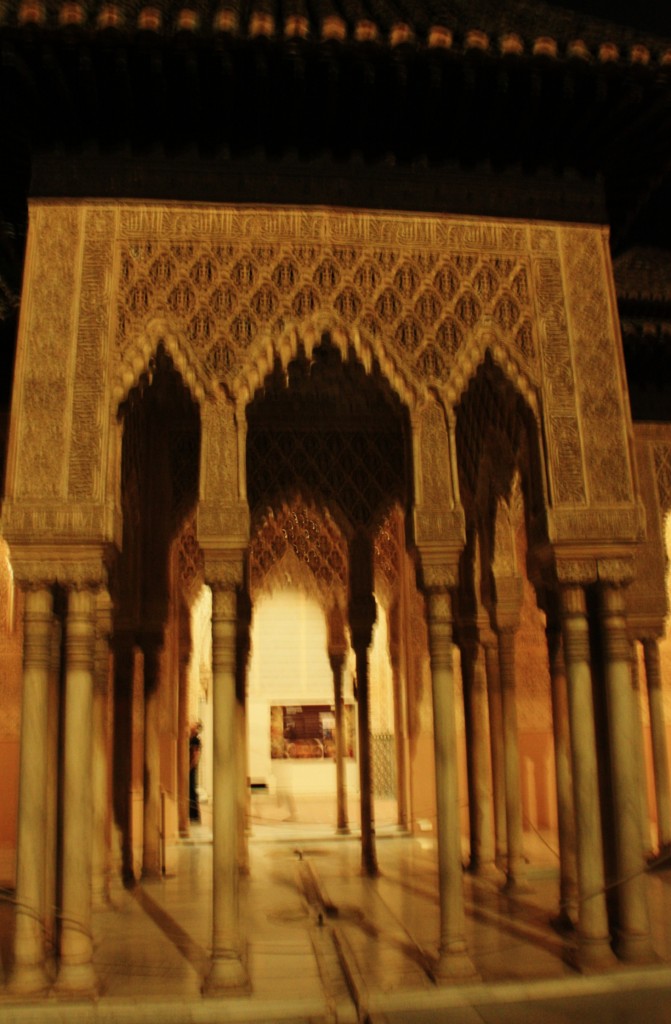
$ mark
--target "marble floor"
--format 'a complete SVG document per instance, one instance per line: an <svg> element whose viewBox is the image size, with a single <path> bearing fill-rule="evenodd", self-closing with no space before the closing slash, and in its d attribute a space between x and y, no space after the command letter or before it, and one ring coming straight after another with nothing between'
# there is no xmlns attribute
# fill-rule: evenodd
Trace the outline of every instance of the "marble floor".
<svg viewBox="0 0 671 1024"><path fill-rule="evenodd" d="M671 1024L671 868L647 874L657 964L643 968L621 967L606 975L585 977L569 966L564 955L571 938L552 927L558 896L557 861L550 836L526 834L530 891L515 898L502 894L499 879L480 880L465 874L467 941L479 977L463 985L437 986L432 975L438 932L436 852L433 839L404 837L391 827L378 830L379 878L362 878L358 839L338 837L321 825L255 822L250 839L250 874L241 883L241 905L245 931L245 956L252 992L219 1000L200 996L207 969L211 921L211 835L205 824L178 848L176 875L130 889L114 886L109 906L94 914L95 965L101 992L96 1002L66 1003L50 998L37 1002L12 1000L0 978L0 1022L151 1022L174 1024L218 1022L369 1022L373 1024L419 1024L430 1021L465 1024L561 1024L576 1021L622 1024L638 1018L658 1024ZM0 915L0 950L5 971L10 959L12 916L6 904Z"/></svg>

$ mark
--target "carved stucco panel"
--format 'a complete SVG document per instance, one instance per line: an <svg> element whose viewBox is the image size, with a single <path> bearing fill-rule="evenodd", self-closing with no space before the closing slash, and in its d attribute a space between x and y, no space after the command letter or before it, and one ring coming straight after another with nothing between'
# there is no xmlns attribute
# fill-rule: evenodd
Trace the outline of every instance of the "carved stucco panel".
<svg viewBox="0 0 671 1024"><path fill-rule="evenodd" d="M587 428L600 427L589 455L589 500L620 501L630 493L621 395L611 385L617 384L615 343L600 229L581 229L577 255L574 228L399 214L368 214L323 210L286 210L48 203L34 204L22 333L26 339L18 445L21 455L16 478L16 497L96 499L103 486L110 375L124 375L124 353L134 347L153 316L174 325L181 344L213 386L203 410L219 386L234 398L236 384L245 374L256 387L292 335L316 344L329 324L357 349L364 363L374 357L406 402L426 401L430 387L447 398L459 355L459 374L474 372L472 340L489 332L542 390L551 492L557 512L587 503L581 443ZM203 459L209 473L236 471L237 478L214 481L205 488L244 497L244 466L239 466L239 446L214 467L217 456ZM603 371L601 347L589 340L597 325L606 323L608 384L602 397L581 384L579 396L583 430L578 420L576 379ZM599 269L597 315L589 308L586 268ZM77 245L84 239L84 262L78 279ZM67 418L68 402L72 402L72 437ZM569 317L566 313L565 282L569 292ZM72 440L69 458L64 457L65 444ZM71 340L77 338L76 362Z"/></svg>
<svg viewBox="0 0 671 1024"><path fill-rule="evenodd" d="M256 388L276 356L284 362L295 352L296 338L309 350L327 330L344 353L351 344L366 366L373 354L402 400L431 384L456 394L468 369L472 336L488 324L507 339L511 354L533 381L538 381L539 371L525 228L516 224L451 220L433 217L306 210L163 209L122 211L118 241L120 272L116 341L120 354L139 336L150 316L163 317L190 346L204 373L234 395L246 396Z"/></svg>
<svg viewBox="0 0 671 1024"><path fill-rule="evenodd" d="M201 406L202 441L201 462L201 496L205 502L223 502L231 504L241 500L238 488L239 477L237 431L234 408L230 402L207 399Z"/></svg>
<svg viewBox="0 0 671 1024"><path fill-rule="evenodd" d="M580 413L590 504L615 504L633 500L633 482L628 458L627 417L624 404L626 392L620 369L621 363L604 236L601 229L577 228L564 228L562 232L562 257L566 290L566 306L577 374Z"/></svg>
<svg viewBox="0 0 671 1024"><path fill-rule="evenodd" d="M639 492L645 511L646 528L645 539L637 547L635 558L635 574L633 582L627 591L627 612L636 616L658 617L660 622L664 619L667 609L666 577L667 565L664 532L664 520L665 506L659 492L660 469L666 464L668 470L671 447L650 440L634 427L634 446ZM660 456L662 448L666 448L665 459L661 461ZM671 493L668 498L671 505Z"/></svg>
<svg viewBox="0 0 671 1024"><path fill-rule="evenodd" d="M18 347L22 356L17 363L19 397L14 407L19 420L15 459L11 457L7 491L14 499L39 498L64 498L66 485L67 449L69 438L69 410L71 399L71 367L76 333L79 284L82 207L46 204L31 206L28 244L24 273L25 285Z"/></svg>
<svg viewBox="0 0 671 1024"><path fill-rule="evenodd" d="M541 233L541 254L534 260L533 267L543 370L544 403L546 408L546 427L548 446L548 467L551 493L557 506L585 505L586 499L583 459L577 415L575 380L566 318L564 293L560 262L556 250L558 246L556 236L554 247L550 247L550 234L547 230Z"/></svg>
<svg viewBox="0 0 671 1024"><path fill-rule="evenodd" d="M101 500L103 496L103 454L106 450L109 419L105 412L105 392L108 381L108 351L112 310L112 247L115 225L113 212L87 208L84 228L87 237L86 256L82 271L80 290L79 322L73 391L72 418L68 489L69 496L76 500Z"/></svg>

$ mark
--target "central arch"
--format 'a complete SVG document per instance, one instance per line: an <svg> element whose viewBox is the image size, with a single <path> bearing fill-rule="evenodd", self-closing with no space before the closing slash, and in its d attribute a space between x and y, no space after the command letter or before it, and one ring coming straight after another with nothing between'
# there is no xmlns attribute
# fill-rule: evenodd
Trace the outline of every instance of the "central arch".
<svg viewBox="0 0 671 1024"><path fill-rule="evenodd" d="M359 775L363 865L367 873L377 873L373 825L369 687L369 656L377 614L375 591L375 537L393 506L407 512L412 500L411 439L409 414L374 361L367 371L351 348L344 354L326 333L317 345L299 348L296 356L284 367L278 358L247 408L246 474L252 533L268 527L268 510L290 507L299 511L311 505L340 532L346 564L344 573L321 588L323 611L330 624L328 642L331 663L347 650L346 636L334 637L331 616L339 613L346 623L356 665L356 691L359 731ZM302 556L316 561L318 557L307 543ZM298 553L294 537L293 552Z"/></svg>

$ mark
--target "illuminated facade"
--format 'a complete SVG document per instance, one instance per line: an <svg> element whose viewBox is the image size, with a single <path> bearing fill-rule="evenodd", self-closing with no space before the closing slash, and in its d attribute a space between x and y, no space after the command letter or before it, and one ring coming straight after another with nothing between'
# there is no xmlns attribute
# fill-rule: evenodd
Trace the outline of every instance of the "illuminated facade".
<svg viewBox="0 0 671 1024"><path fill-rule="evenodd" d="M334 180L312 183L305 203L295 180L253 157L256 179L235 185L235 159L223 163L228 198L195 173L189 197L181 194L192 165L176 163L175 195L157 195L148 158L135 195L128 164L112 197L103 158L71 195L79 159L67 152L53 188L46 185L58 155L37 156L26 249L2 513L8 722L7 764L18 766L20 797L4 817L4 871L17 888L16 928L9 986L17 994L47 990L47 951L56 943L56 990L68 996L96 991L90 924L93 901L104 900L110 874L147 879L163 873L188 822L188 730L206 690L214 836L212 957L205 992L238 991L247 985L235 878L246 862L247 783L300 786L323 765L273 766L272 735L289 759L329 760L322 788L334 793L334 830L349 828L348 792L358 788L362 871L376 875L375 797L392 793L397 821L410 834L428 826L437 843L440 940L435 976L445 982L474 976L464 925L462 833L469 835L469 868L518 892L525 888L524 821L557 831L561 857L558 909L577 926L576 964L586 971L653 958L643 867L652 842L641 782L645 773L635 641L643 642L652 750L657 853L671 844L667 738L658 644L666 613L663 520L670 505L671 436L665 427L632 427L609 235L599 182L567 192L565 179L523 178L474 175L488 195L467 198L466 171L453 178L457 209L450 210L442 174L419 168L417 200L389 202L415 172L386 173L380 198L349 150ZM324 652L319 693L302 683L267 686L268 669L249 670L255 603L290 586L320 609ZM522 35L504 33L496 50L486 32L463 31L454 67L481 75L480 57L505 69L526 51ZM541 34L530 45L532 71L546 88L556 69L587 57ZM425 32L421 59L449 79L454 31L436 20ZM324 54L343 41L346 21L333 13L321 21ZM265 8L250 14L248 45L275 32ZM406 56L414 31L397 20L391 24L389 50ZM162 25L160 9L140 11L136 44ZM286 19L283 46L308 38L299 10ZM669 62L641 45L627 58L636 69ZM364 69L366 38L363 17L356 21L351 53ZM21 5L18 34L46 17L40 5ZM233 7L218 10L218 32L236 38ZM100 31L113 32L117 8L106 4L97 14ZM428 124L398 143L431 148ZM374 631L383 622L386 639L379 663L371 658ZM60 12L74 32L81 7L67 3ZM605 883L624 878L609 904ZM618 63L602 41L598 60Z"/></svg>

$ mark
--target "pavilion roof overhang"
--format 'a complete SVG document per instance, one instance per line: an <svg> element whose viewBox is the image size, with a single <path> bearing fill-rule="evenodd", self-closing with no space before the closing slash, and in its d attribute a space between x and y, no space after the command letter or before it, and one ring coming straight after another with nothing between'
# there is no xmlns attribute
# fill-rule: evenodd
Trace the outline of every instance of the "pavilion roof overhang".
<svg viewBox="0 0 671 1024"><path fill-rule="evenodd" d="M36 153L53 157L49 172L33 179L32 193L152 196L149 178L163 176L160 197L206 198L208 194L183 195L178 175L165 174L164 158L191 155L202 168L244 160L275 164L294 158L309 176L321 161L330 160L342 177L377 167L388 179L402 180L403 170L440 179L451 166L463 170L483 169L501 177L501 215L522 213L506 198L513 190L505 176L533 177L535 195L557 191L556 180L564 191L579 194L585 182L602 182L608 208L584 216L611 221L615 247L626 243L633 226L647 216L648 229L657 230L656 201L669 185L671 162L671 41L539 3L511 0L506 3L425 0L408 8L399 0L325 0L307 5L306 0L184 0L180 3L102 0L6 0L0 20L0 124L9 156L4 206L11 189L27 188ZM85 163L90 153L133 161L135 170L101 182ZM397 189L396 205L431 209L430 188L415 192L411 186ZM487 209L481 194L472 199L473 212L496 213L497 199L490 194ZM551 216L563 214L536 204L526 215ZM75 168L67 178L53 173L54 162Z"/></svg>

